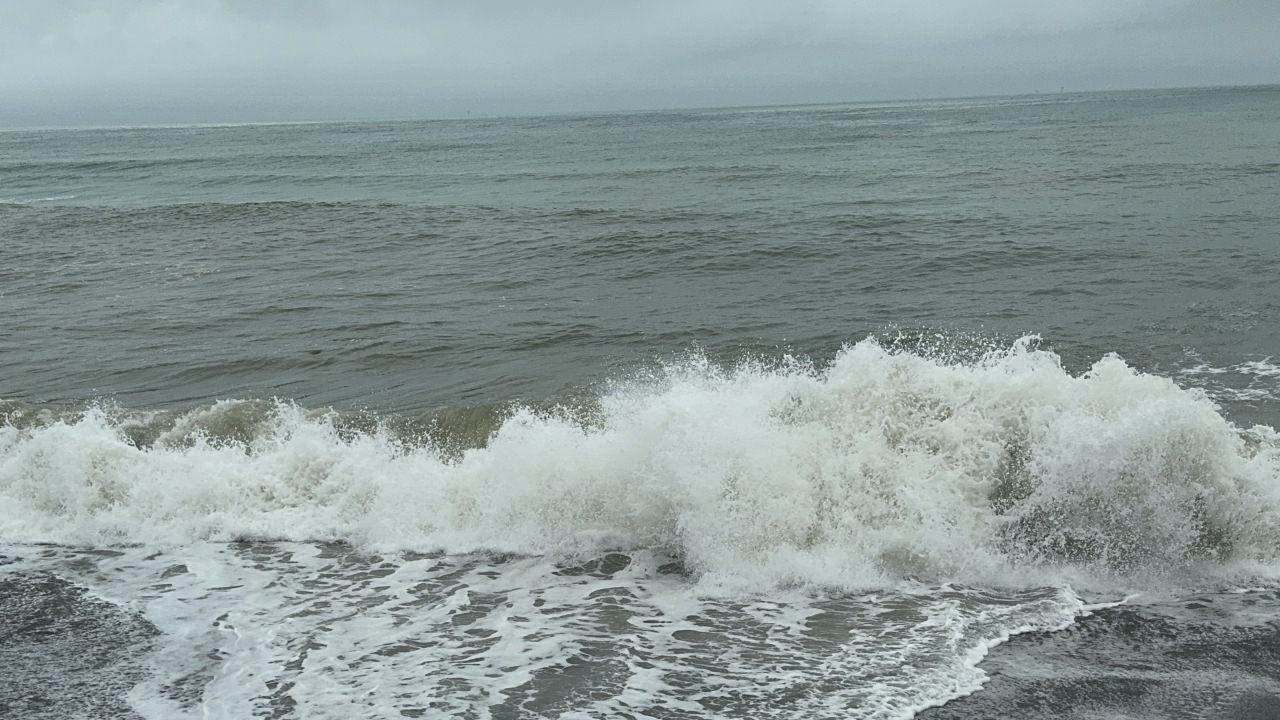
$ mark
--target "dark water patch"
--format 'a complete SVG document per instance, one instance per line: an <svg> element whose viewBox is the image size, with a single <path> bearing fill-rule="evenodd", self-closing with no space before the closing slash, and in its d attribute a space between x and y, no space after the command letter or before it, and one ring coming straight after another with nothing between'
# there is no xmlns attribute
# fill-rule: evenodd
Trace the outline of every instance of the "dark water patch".
<svg viewBox="0 0 1280 720"><path fill-rule="evenodd" d="M992 678L980 692L919 714L919 720L966 720L1001 717L1076 719L1108 717L1138 720L1269 720L1280 716L1280 594L1274 591L1201 595L1189 598L1123 606L1102 610L1063 631L1019 636L993 651L981 666Z"/></svg>
<svg viewBox="0 0 1280 720"><path fill-rule="evenodd" d="M70 717L137 718L125 698L126 693L149 672L142 662L159 631L139 615L88 595L86 591L52 575L37 573L12 573L0 575L0 716L14 720L63 719Z"/></svg>

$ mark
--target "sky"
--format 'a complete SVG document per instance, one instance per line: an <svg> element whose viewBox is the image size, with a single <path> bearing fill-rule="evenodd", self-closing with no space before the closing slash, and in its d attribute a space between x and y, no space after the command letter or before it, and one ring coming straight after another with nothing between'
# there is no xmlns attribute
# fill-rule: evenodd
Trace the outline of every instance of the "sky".
<svg viewBox="0 0 1280 720"><path fill-rule="evenodd" d="M0 127L387 119L863 101L1106 89L1280 83L1280 0L579 0L0 0Z"/></svg>

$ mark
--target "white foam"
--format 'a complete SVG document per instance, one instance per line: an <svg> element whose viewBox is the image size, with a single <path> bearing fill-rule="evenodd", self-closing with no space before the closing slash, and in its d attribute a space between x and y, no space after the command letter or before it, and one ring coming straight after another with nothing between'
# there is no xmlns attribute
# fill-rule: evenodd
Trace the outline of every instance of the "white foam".
<svg viewBox="0 0 1280 720"><path fill-rule="evenodd" d="M1205 391L1213 397L1225 401L1236 401L1252 403L1280 400L1280 365L1275 364L1272 357L1258 358L1227 365L1214 365L1201 361L1198 355L1192 351L1188 351L1187 356L1198 362L1194 365L1178 370L1180 376L1203 385Z"/></svg>
<svg viewBox="0 0 1280 720"><path fill-rule="evenodd" d="M646 548L676 553L709 586L823 585L865 588L906 576L1018 582L1070 581L1077 569L1123 573L1160 572L1209 563L1272 567L1280 550L1280 438L1272 428L1236 429L1201 391L1183 389L1167 378L1139 373L1110 355L1079 376L1064 371L1058 358L1026 341L967 365L893 352L868 339L844 350L827 368L746 366L727 372L695 358L658 378L621 384L601 398L599 413L589 423L521 409L500 426L486 446L452 459L429 447L407 447L385 433L346 434L332 420L290 405L278 405L244 443L214 442L189 433L139 450L126 439L121 424L103 410L37 427L0 427L0 539L94 544L136 542L171 545L239 538L345 540L367 548L566 554Z"/></svg>
<svg viewBox="0 0 1280 720"><path fill-rule="evenodd" d="M55 202L71 200L76 198L76 195L56 195L54 196L27 198L19 198L15 197L5 198L0 198L0 204L10 204L23 205L40 203L45 202Z"/></svg>
<svg viewBox="0 0 1280 720"><path fill-rule="evenodd" d="M286 543L247 545L197 543L165 552L128 547L115 554L83 553L73 548L44 549L22 563L22 570L51 571L91 586L142 613L163 633L146 659L151 675L128 694L131 706L146 719L266 717L397 718L417 712L426 717L619 717L901 718L979 688L987 677L976 665L990 648L1016 633L1060 629L1088 610L1068 588L992 594L951 587L906 586L869 595L777 591L766 597L701 597L680 577L659 570L670 558L639 552L605 571L570 571L539 558L364 556L341 547Z"/></svg>
<svg viewBox="0 0 1280 720"><path fill-rule="evenodd" d="M1214 366L1203 362L1191 367L1180 370L1182 375L1215 375L1231 373L1261 377L1280 377L1280 366L1272 363L1272 357L1269 356L1265 358L1251 360L1223 367Z"/></svg>

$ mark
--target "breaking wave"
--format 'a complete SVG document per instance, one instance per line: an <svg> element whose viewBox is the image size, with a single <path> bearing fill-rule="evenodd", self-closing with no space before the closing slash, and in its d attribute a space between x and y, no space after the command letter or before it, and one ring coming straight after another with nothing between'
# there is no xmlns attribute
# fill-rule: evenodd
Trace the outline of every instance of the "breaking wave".
<svg viewBox="0 0 1280 720"><path fill-rule="evenodd" d="M889 348L870 338L846 348L823 368L798 360L723 369L697 356L651 376L617 383L593 401L573 407L484 409L434 419L411 432L384 419L359 421L282 402L226 401L173 417L96 408L66 415L9 404L0 431L0 538L13 542L182 544L238 539L339 540L374 549L585 555L608 549L662 549L707 582L863 586L909 577L996 581L1077 573L1129 576L1229 568L1264 574L1280 557L1280 434L1270 427L1236 428L1204 393L1133 369L1117 356L1105 356L1080 375L1065 371L1058 356L1026 337L1008 348L966 362Z"/></svg>

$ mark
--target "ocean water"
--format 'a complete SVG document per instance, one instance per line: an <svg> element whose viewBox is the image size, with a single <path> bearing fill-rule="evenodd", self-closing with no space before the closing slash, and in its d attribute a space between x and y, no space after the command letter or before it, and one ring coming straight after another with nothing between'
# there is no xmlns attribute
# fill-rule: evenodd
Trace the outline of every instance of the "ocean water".
<svg viewBox="0 0 1280 720"><path fill-rule="evenodd" d="M966 718L1280 718L1280 88L1264 87L1078 94L923 102L418 122L0 131L0 716L18 718Z"/></svg>

